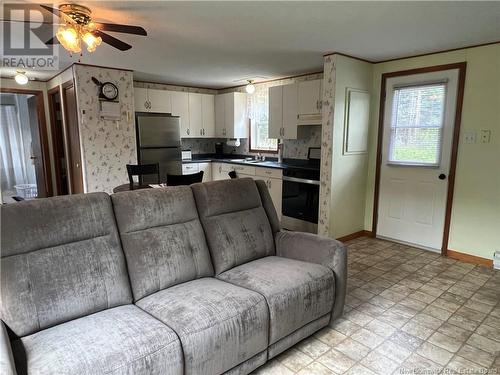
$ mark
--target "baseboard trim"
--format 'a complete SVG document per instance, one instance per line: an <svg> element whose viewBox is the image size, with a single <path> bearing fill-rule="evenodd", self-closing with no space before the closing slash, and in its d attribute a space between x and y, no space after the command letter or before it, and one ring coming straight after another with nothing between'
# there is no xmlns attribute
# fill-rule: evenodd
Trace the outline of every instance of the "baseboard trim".
<svg viewBox="0 0 500 375"><path fill-rule="evenodd" d="M338 241L345 242L353 240L360 237L373 237L373 233L370 231L363 230L348 235L337 238Z"/></svg>
<svg viewBox="0 0 500 375"><path fill-rule="evenodd" d="M460 252L453 250L448 249L446 252L446 256L451 258L454 259L469 263L485 266L489 268L493 268L493 260L473 255Z"/></svg>

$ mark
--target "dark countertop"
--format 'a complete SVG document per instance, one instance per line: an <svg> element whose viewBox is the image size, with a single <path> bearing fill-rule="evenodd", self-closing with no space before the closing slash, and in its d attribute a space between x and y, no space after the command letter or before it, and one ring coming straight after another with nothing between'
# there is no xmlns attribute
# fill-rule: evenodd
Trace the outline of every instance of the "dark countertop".
<svg viewBox="0 0 500 375"><path fill-rule="evenodd" d="M284 159L283 163L278 163L276 158L268 158L264 161L254 162L244 161L244 159L250 157L255 158L254 156L246 155L223 155L223 157L215 157L215 155L207 154L194 154L191 160L182 160L183 164L193 163L214 162L220 162L232 164L246 165L260 167L283 169L290 168L295 168L313 170L319 170L319 162L316 163L301 159Z"/></svg>

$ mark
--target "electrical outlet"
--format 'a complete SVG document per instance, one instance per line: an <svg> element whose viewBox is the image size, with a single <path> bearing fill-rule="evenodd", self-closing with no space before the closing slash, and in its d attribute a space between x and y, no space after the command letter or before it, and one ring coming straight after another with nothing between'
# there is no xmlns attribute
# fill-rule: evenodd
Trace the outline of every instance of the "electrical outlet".
<svg viewBox="0 0 500 375"><path fill-rule="evenodd" d="M467 131L463 133L465 134L464 135L465 143L470 144L474 144L476 143L477 133L474 131Z"/></svg>
<svg viewBox="0 0 500 375"><path fill-rule="evenodd" d="M480 135L481 143L489 143L491 139L491 130L487 130L483 129L482 131L481 129Z"/></svg>

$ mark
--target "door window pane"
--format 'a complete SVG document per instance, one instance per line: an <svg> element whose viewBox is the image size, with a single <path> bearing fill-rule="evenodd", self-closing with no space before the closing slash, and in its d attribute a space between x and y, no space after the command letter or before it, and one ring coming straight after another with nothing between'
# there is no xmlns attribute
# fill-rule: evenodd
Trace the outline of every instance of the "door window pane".
<svg viewBox="0 0 500 375"><path fill-rule="evenodd" d="M394 88L389 155L388 160L389 164L435 166L439 166L441 153L442 135L444 120L444 112L446 89L445 83L414 86Z"/></svg>

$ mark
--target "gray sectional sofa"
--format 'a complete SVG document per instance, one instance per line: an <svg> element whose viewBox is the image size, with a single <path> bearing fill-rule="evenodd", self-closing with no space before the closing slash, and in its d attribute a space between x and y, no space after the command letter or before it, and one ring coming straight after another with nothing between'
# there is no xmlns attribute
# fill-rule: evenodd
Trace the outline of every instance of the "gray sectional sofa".
<svg viewBox="0 0 500 375"><path fill-rule="evenodd" d="M264 181L236 179L198 184L187 187L142 190L114 194L96 193L36 200L3 206L1 210L1 325L0 336L1 373L60 374L247 374L299 341L326 326L342 314L346 288L346 248L337 241L309 234L282 231Z"/></svg>

